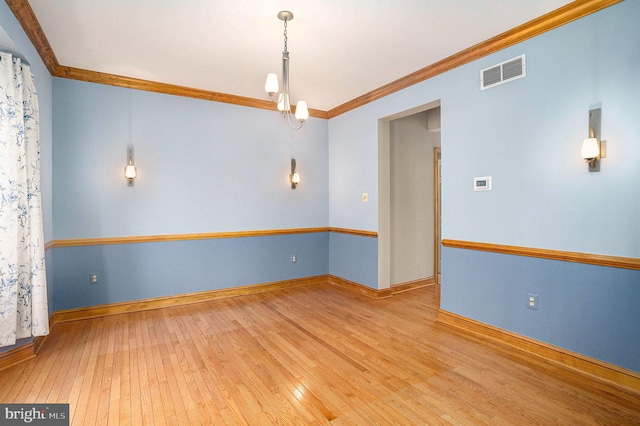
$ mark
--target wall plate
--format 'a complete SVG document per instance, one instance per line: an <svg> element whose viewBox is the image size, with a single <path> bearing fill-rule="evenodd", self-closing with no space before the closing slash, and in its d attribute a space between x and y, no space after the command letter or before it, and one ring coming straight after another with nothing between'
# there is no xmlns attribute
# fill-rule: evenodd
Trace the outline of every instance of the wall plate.
<svg viewBox="0 0 640 426"><path fill-rule="evenodd" d="M537 294L527 293L527 308L535 310L538 310L539 301L539 297Z"/></svg>
<svg viewBox="0 0 640 426"><path fill-rule="evenodd" d="M492 177L488 176L490 177L475 177L474 180L474 191L481 191L492 190Z"/></svg>

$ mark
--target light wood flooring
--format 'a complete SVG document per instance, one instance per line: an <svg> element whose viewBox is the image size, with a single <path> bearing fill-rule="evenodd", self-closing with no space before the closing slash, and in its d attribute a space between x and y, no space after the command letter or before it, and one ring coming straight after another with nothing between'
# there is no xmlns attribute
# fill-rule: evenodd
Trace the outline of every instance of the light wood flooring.
<svg viewBox="0 0 640 426"><path fill-rule="evenodd" d="M309 286L137 313L57 324L36 359L0 372L0 403L69 403L72 425L200 425L247 424L424 425L603 425L640 424L640 395L608 385L435 323L436 315L433 286L398 294L389 299L375 300L329 284Z"/></svg>

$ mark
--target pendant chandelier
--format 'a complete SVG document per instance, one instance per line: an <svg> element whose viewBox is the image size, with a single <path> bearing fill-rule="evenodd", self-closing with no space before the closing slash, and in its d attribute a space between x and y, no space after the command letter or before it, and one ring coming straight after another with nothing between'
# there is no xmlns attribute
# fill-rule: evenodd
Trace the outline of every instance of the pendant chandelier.
<svg viewBox="0 0 640 426"><path fill-rule="evenodd" d="M277 108L287 120L291 128L297 130L301 128L304 122L309 116L307 104L305 101L298 101L296 107L294 116L291 110L291 105L289 81L289 53L287 49L287 23L293 19L293 12L285 11L280 11L277 16L280 20L284 21L284 47L282 59L282 92L279 88L278 76L274 73L269 73L266 80L265 89L273 102L277 104Z"/></svg>

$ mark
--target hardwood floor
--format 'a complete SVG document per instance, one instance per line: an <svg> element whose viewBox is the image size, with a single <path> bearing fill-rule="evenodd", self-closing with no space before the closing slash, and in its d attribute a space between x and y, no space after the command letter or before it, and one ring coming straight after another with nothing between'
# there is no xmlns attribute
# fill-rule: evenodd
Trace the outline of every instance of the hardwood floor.
<svg viewBox="0 0 640 426"><path fill-rule="evenodd" d="M149 311L58 324L36 359L0 372L0 401L4 403L70 403L71 425L99 425L300 424L503 425L541 424L545 425L640 424L640 395L493 344L436 323L434 285L377 301L329 284L317 285Z"/></svg>

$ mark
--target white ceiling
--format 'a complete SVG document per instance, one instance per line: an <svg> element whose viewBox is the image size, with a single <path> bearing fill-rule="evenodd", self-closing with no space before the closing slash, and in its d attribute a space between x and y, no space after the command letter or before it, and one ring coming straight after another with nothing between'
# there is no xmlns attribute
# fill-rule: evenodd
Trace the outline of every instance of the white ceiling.
<svg viewBox="0 0 640 426"><path fill-rule="evenodd" d="M31 5L61 65L259 99L268 99L263 87L267 72L280 72L283 43L283 22L276 17L280 10L292 10L294 18L288 25L288 46L291 58L290 68L292 100L306 99L310 108L328 110L460 51L569 3L563 0L234 0L29 0Z"/></svg>

